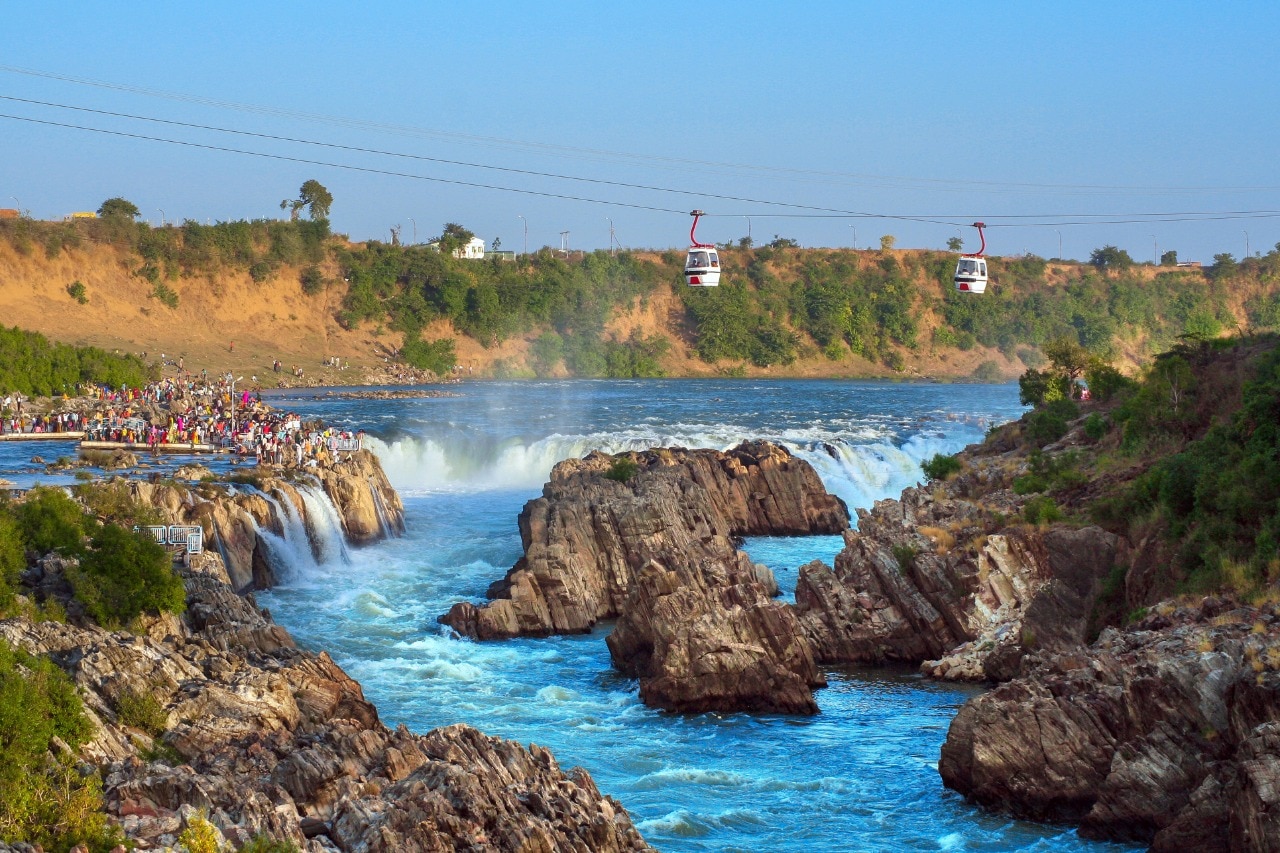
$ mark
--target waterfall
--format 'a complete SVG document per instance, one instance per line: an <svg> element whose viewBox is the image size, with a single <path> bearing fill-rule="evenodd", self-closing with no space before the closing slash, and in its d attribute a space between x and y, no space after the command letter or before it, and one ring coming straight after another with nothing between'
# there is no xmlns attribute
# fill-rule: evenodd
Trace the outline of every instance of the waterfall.
<svg viewBox="0 0 1280 853"><path fill-rule="evenodd" d="M349 563L350 559L341 520L334 506L326 493L316 485L300 485L298 490L306 510L306 521L314 556L317 563L322 564L338 561Z"/></svg>
<svg viewBox="0 0 1280 853"><path fill-rule="evenodd" d="M370 477L369 484L375 508L378 519L382 538L386 539L398 534L398 529L390 523L389 517L381 495L378 489Z"/></svg>

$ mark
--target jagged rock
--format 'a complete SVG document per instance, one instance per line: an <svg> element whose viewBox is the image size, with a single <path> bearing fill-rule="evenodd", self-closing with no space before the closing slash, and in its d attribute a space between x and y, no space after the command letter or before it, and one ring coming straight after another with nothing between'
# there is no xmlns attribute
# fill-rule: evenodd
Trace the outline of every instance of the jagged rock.
<svg viewBox="0 0 1280 853"><path fill-rule="evenodd" d="M304 653L248 599L234 595L217 554L205 554L184 575L188 593L188 611L145 636L20 618L0 621L0 638L33 654L49 654L75 680L96 733L80 756L103 768L106 811L142 847L170 847L196 814L204 813L228 844L240 847L259 834L290 841L307 851L360 851L447 850L504 851L554 850L615 851L649 849L620 805L600 794L584 770L562 771L547 751L489 737L460 724L423 735L385 728L357 685L327 655ZM157 700L168 717L162 742L182 758L173 764L142 758L154 742L150 734L122 725L114 709L124 691L143 691Z"/></svg>
<svg viewBox="0 0 1280 853"><path fill-rule="evenodd" d="M815 713L812 688L825 683L792 610L772 599L778 587L770 572L734 549L733 536L838 532L849 520L842 502L827 493L812 468L777 445L745 443L727 453L705 450L659 449L614 458L599 453L557 464L541 498L527 503L519 519L525 555L489 593L494 600L482 607L461 602L440 620L464 635L483 639L587 631L600 619L621 617L608 641L616 667L641 679L641 698L648 704L679 711L744 710ZM625 482L605 476L621 458L637 468Z"/></svg>
<svg viewBox="0 0 1280 853"><path fill-rule="evenodd" d="M1016 676L1027 651L1071 648L1083 644L1090 609L1121 548L1115 536L1095 527L1004 527L1001 519L1018 513L1019 500L990 469L971 469L950 483L905 489L899 500L878 501L870 512L860 510L858 530L845 533L845 546L832 569L817 562L801 568L796 595L801 621L820 661L836 663L923 663L928 674L953 680L1003 680ZM964 495L981 494L982 507Z"/></svg>
<svg viewBox="0 0 1280 853"><path fill-rule="evenodd" d="M625 483L605 477L615 458L598 453L556 465L541 497L527 503L518 519L525 554L504 579L489 588L490 603L478 608L469 604L456 605L441 621L465 635L482 639L587 632L597 621L619 616L639 570L651 560L669 567L706 560L736 561L732 538L751 535L799 535L841 532L849 520L842 501L826 492L813 469L781 447L765 442L750 442L727 452L668 448L623 455L638 466L638 472Z"/></svg>
<svg viewBox="0 0 1280 853"><path fill-rule="evenodd" d="M1029 819L1079 821L1087 835L1151 844L1154 851L1212 850L1259 851L1280 849L1280 659L1280 616L1275 607L1223 610L1216 601L1192 610L1162 606L1163 612L1123 632L1108 629L1087 652L1041 655L1027 674L967 703L953 722L938 765L945 784L983 804Z"/></svg>
<svg viewBox="0 0 1280 853"><path fill-rule="evenodd" d="M791 608L773 601L749 559L742 553L737 561L704 563L696 570L669 571L653 560L641 570L619 621L607 640L615 666L625 674L641 679L640 696L646 704L680 712L737 711L812 714L818 711L811 689L826 685Z"/></svg>

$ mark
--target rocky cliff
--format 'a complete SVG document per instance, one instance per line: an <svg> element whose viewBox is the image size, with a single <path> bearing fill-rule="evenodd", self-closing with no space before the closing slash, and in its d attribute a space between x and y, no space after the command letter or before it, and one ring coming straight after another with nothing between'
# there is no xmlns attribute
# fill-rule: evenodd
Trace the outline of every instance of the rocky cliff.
<svg viewBox="0 0 1280 853"><path fill-rule="evenodd" d="M829 495L810 466L776 445L754 441L728 451L661 449L612 457L597 453L557 464L541 497L527 503L519 519L525 555L491 591L487 605L458 604L441 620L462 634L481 639L587 631L601 619L620 619L609 643L615 666L641 679L641 695L648 704L685 711L745 709L811 713L817 710L811 688L824 683L790 608L772 599L777 587L767 569L755 566L734 548L735 536L837 533L848 524L847 512L839 499Z"/></svg>
<svg viewBox="0 0 1280 853"><path fill-rule="evenodd" d="M1152 851L1276 851L1280 843L1280 607L1242 607L1227 600L1208 599L1191 606L1164 605L1126 631L1108 629L1088 650L1037 655L1026 678L1011 681L966 704L952 723L938 766L945 784L987 805L1030 819L1080 821L1085 834L1151 844Z"/></svg>
<svg viewBox="0 0 1280 853"><path fill-rule="evenodd" d="M204 554L184 571L189 606L183 617L152 618L138 635L92 627L14 619L0 622L0 638L31 653L49 655L72 675L98 732L80 758L102 769L108 814L136 841L148 847L169 846L197 813L204 811L225 840L239 847L258 834L292 841L308 851L533 850L619 851L648 849L620 805L600 794L584 770L563 771L548 752L489 737L460 724L421 735L385 727L359 687L326 655L303 652L247 598L236 594L217 554ZM120 720L121 698L131 691L156 699L164 715L163 732L134 729Z"/></svg>
<svg viewBox="0 0 1280 853"><path fill-rule="evenodd" d="M1095 527L1041 527L1016 523L1028 498L1009 489L1014 477L1027 471L1027 450L996 441L963 454L968 468L954 479L906 489L898 500L878 501L870 511L859 509L857 529L845 533L846 542L832 569L818 562L802 567L795 597L800 620L820 662L870 664L890 662L920 664L933 676L956 680L1004 680L1016 674L1027 649L1075 648L1085 641L1088 613L1123 544L1113 535Z"/></svg>

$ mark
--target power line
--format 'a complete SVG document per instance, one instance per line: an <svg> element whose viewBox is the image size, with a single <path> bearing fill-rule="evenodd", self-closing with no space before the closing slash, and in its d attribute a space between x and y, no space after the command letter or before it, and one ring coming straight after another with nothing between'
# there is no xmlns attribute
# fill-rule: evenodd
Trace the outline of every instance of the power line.
<svg viewBox="0 0 1280 853"><path fill-rule="evenodd" d="M359 172L414 179L482 189L487 189L574 201L578 201L659 212L683 214L685 211L622 202L618 202L539 191L507 187L386 170L247 150L104 129L5 114L0 114L0 118L129 138L158 142L227 153L231 153Z"/></svg>
<svg viewBox="0 0 1280 853"><path fill-rule="evenodd" d="M515 174L583 182L607 186L813 211L818 213L710 213L707 217L766 216L776 218L874 218L953 226L972 218L971 214L902 215L833 209L792 203L692 191L649 185L482 164L221 127L16 97L0 94L0 99L100 115L359 153L386 156ZM1255 210L1247 211L1190 212L1184 211L1114 214L1050 213L1007 215L986 215L991 227L1045 227L1059 225L1117 224L1273 218L1280 215L1280 211ZM679 212L663 208L439 178L365 167L352 166L225 147L7 115L0 117L94 132L240 154L488 189L664 212ZM1001 222L997 220L1040 220L1028 222Z"/></svg>
<svg viewBox="0 0 1280 853"><path fill-rule="evenodd" d="M792 180L829 183L836 179L860 185L956 192L1020 192L1035 190L1062 194L1099 193L1164 194L1234 193L1278 190L1276 186L1165 186L1072 184L944 179L788 168L616 151L475 135L238 102L0 64L0 72L22 75L217 108L391 134L494 147L517 148L585 160L623 160L685 170L738 170Z"/></svg>

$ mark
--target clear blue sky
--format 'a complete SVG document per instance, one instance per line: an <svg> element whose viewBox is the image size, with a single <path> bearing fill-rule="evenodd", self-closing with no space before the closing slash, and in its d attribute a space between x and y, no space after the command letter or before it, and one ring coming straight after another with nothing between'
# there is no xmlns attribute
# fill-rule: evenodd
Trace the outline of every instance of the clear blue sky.
<svg viewBox="0 0 1280 853"><path fill-rule="evenodd" d="M37 217L56 218L119 194L135 202L150 221L281 216L278 205L312 177L334 194L333 227L356 238L388 238L391 225L423 241L454 220L509 249L522 249L524 215L530 248L559 244L562 230L575 250L606 247L611 217L621 246L684 247L692 207L718 214L698 229L703 240L790 237L807 246L865 246L893 233L899 247L941 247L959 232L976 249L973 229L886 218L779 218L790 209L712 195L876 214L967 221L1027 215L1036 226L989 230L991 253L1058 255L1083 258L1100 245L1117 244L1141 261L1166 248L1205 262L1218 252L1270 251L1280 239L1280 218L1056 226L1049 215L1280 210L1280 2L870 3L866 2L553 3L259 2L6 4L0 66L111 84L117 89L0 69L0 95L448 160L679 190L691 195L572 181L258 139L0 100L0 113L381 170L595 199L608 204L557 199L198 149L0 118L0 207L19 203Z"/></svg>

